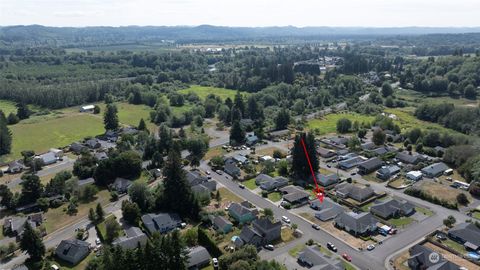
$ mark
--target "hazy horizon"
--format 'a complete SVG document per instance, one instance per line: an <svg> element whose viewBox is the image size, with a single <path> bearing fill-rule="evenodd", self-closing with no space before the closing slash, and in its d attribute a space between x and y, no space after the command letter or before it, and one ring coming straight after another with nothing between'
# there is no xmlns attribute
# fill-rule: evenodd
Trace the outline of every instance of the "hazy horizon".
<svg viewBox="0 0 480 270"><path fill-rule="evenodd" d="M459 0L454 2L445 0L425 0L421 2L414 0L393 0L389 1L379 0L340 0L327 2L307 0L290 1L286 0L245 0L241 2L214 0L141 0L134 1L124 0L2 0L0 4L0 25L5 26L38 24L36 25L63 27L116 26L190 26L207 25L237 27L272 27L276 26L315 27L336 27L389 28L418 27L441 28L467 28L480 27L480 17L477 12L480 8L480 1L472 0Z"/></svg>

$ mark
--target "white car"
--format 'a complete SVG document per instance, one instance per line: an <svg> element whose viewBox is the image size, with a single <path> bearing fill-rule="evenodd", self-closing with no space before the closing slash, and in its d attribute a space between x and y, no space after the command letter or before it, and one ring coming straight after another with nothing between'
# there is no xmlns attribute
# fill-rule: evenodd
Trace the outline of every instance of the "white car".
<svg viewBox="0 0 480 270"><path fill-rule="evenodd" d="M206 171L206 174L209 175L212 173L210 171Z"/></svg>
<svg viewBox="0 0 480 270"><path fill-rule="evenodd" d="M52 270L59 270L60 269L56 264L52 264L51 267Z"/></svg>
<svg viewBox="0 0 480 270"><path fill-rule="evenodd" d="M285 216L282 216L282 221L284 221L284 222L289 224L291 222L289 218Z"/></svg>
<svg viewBox="0 0 480 270"><path fill-rule="evenodd" d="M223 171L219 170L217 170L216 173L220 175L224 174L223 173Z"/></svg>
<svg viewBox="0 0 480 270"><path fill-rule="evenodd" d="M367 250L370 251L374 249L375 249L375 245L371 244L367 246Z"/></svg>
<svg viewBox="0 0 480 270"><path fill-rule="evenodd" d="M213 264L213 267L216 268L219 266L218 261L218 259L217 258L213 258L212 260Z"/></svg>
<svg viewBox="0 0 480 270"><path fill-rule="evenodd" d="M97 246L98 245L102 243L101 242L99 238L96 238L95 242Z"/></svg>

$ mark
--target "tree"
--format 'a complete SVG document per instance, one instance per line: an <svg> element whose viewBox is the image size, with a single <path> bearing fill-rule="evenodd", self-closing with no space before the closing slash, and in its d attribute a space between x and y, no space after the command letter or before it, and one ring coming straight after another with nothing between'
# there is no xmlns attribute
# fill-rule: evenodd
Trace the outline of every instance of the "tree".
<svg viewBox="0 0 480 270"><path fill-rule="evenodd" d="M10 129L7 126L7 121L3 112L3 111L0 110L0 156L5 154L9 154L11 152L12 136Z"/></svg>
<svg viewBox="0 0 480 270"><path fill-rule="evenodd" d="M456 223L456 218L451 215L450 215L445 219L443 220L443 224L446 226L450 228L451 227Z"/></svg>
<svg viewBox="0 0 480 270"><path fill-rule="evenodd" d="M234 145L237 144L243 144L245 140L245 136L246 134L244 130L242 128L239 122L240 121L235 121L232 126L231 130L230 131L230 144Z"/></svg>
<svg viewBox="0 0 480 270"><path fill-rule="evenodd" d="M21 200L23 204L26 204L36 202L37 199L42 195L43 191L43 186L41 183L40 179L37 175L29 174L25 174L21 177L23 181L21 183L22 187Z"/></svg>
<svg viewBox="0 0 480 270"><path fill-rule="evenodd" d="M125 221L126 221L131 225L137 225L140 218L140 210L139 206L135 203L130 201L123 201L122 204L122 215Z"/></svg>
<svg viewBox="0 0 480 270"><path fill-rule="evenodd" d="M79 178L80 179L85 179L93 176L94 173L97 166L97 162L98 162L95 158L90 152L86 151L75 161L73 169L73 174Z"/></svg>
<svg viewBox="0 0 480 270"><path fill-rule="evenodd" d="M26 222L24 227L24 231L20 243L20 248L24 251L28 253L32 261L37 262L41 260L45 254L45 247L40 236L39 236L38 232L31 227L30 223Z"/></svg>
<svg viewBox="0 0 480 270"><path fill-rule="evenodd" d="M277 168L278 166L277 170L279 174L283 176L287 176L288 172L288 162L285 160L280 160L278 163Z"/></svg>
<svg viewBox="0 0 480 270"><path fill-rule="evenodd" d="M357 133L357 136L360 138L365 138L367 131L368 130L361 128L363 129L359 129Z"/></svg>
<svg viewBox="0 0 480 270"><path fill-rule="evenodd" d="M89 211L88 217L90 221L91 222L95 224L97 221L97 217L94 209L92 208L90 208Z"/></svg>
<svg viewBox="0 0 480 270"><path fill-rule="evenodd" d="M273 218L274 217L274 213L273 213L272 209L268 208L265 208L264 211L264 215L269 218Z"/></svg>
<svg viewBox="0 0 480 270"><path fill-rule="evenodd" d="M107 104L105 113L104 114L104 122L105 130L117 130L119 126L119 122L117 114L117 107L113 104Z"/></svg>
<svg viewBox="0 0 480 270"><path fill-rule="evenodd" d="M3 184L0 184L0 195L1 201L0 199L0 204L4 206L8 209L13 209L14 207L13 193L10 190L7 185Z"/></svg>
<svg viewBox="0 0 480 270"><path fill-rule="evenodd" d="M389 82L384 82L382 85L382 90L381 88L382 95L383 97L387 97L392 95L393 93L393 89Z"/></svg>
<svg viewBox="0 0 480 270"><path fill-rule="evenodd" d="M145 122L143 118L141 118L138 126L138 130L142 131L146 131L147 129L146 123Z"/></svg>
<svg viewBox="0 0 480 270"><path fill-rule="evenodd" d="M148 211L152 203L151 204L152 199L152 195L148 187L145 183L138 182L134 182L129 189L128 192L131 201L137 205L143 212Z"/></svg>
<svg viewBox="0 0 480 270"><path fill-rule="evenodd" d="M210 162L212 165L212 167L219 168L223 167L224 163L224 161L222 157L220 156L217 156L213 157L210 161Z"/></svg>
<svg viewBox="0 0 480 270"><path fill-rule="evenodd" d="M243 99L243 97L239 91L238 90L234 98L234 107L238 109L241 113L241 117L244 117L245 115L245 103Z"/></svg>
<svg viewBox="0 0 480 270"><path fill-rule="evenodd" d="M286 129L290 123L290 115L288 111L284 108L278 112L278 113L275 119L275 129L278 130Z"/></svg>
<svg viewBox="0 0 480 270"><path fill-rule="evenodd" d="M30 117L31 113L31 112L28 107L25 103L19 103L15 106L17 106L17 117L21 120L28 119Z"/></svg>
<svg viewBox="0 0 480 270"><path fill-rule="evenodd" d="M20 120L17 115L12 112L8 115L7 119L8 125L12 125L17 124Z"/></svg>
<svg viewBox="0 0 480 270"><path fill-rule="evenodd" d="M95 213L96 213L97 221L102 221L104 218L104 212L102 207L100 203L97 203Z"/></svg>
<svg viewBox="0 0 480 270"><path fill-rule="evenodd" d="M208 145L202 139L198 138L199 139L192 139L188 141L187 148L190 153L191 157L191 162L192 166L198 166L200 163L200 161L204 156L207 151Z"/></svg>
<svg viewBox="0 0 480 270"><path fill-rule="evenodd" d="M101 111L100 107L98 105L94 105L93 113L95 114L99 114Z"/></svg>
<svg viewBox="0 0 480 270"><path fill-rule="evenodd" d="M302 178L307 179L311 174L309 165L306 157L304 152L304 148L300 141L303 140L311 162L314 172L318 171L319 163L318 158L316 154L315 141L313 133L303 133L296 136L294 144L292 151L292 165L291 169L293 174Z"/></svg>
<svg viewBox="0 0 480 270"><path fill-rule="evenodd" d="M373 141L375 145L383 145L385 142L386 138L386 134L380 129L376 129L373 133L372 137L372 141Z"/></svg>
<svg viewBox="0 0 480 270"><path fill-rule="evenodd" d="M105 222L105 240L109 243L110 243L116 238L119 236L119 232L121 229L120 225L118 223L115 218L108 218Z"/></svg>
<svg viewBox="0 0 480 270"><path fill-rule="evenodd" d="M346 118L342 118L338 120L336 126L337 132L342 133L348 133L350 130L352 126L352 124L350 120Z"/></svg>
<svg viewBox="0 0 480 270"><path fill-rule="evenodd" d="M469 201L467 197L464 193L459 193L456 198L457 202L462 205L468 205Z"/></svg>

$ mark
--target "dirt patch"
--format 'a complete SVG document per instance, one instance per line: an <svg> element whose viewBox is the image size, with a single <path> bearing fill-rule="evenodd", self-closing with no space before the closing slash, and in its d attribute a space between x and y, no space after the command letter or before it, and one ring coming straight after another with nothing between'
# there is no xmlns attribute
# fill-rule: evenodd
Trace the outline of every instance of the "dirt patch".
<svg viewBox="0 0 480 270"><path fill-rule="evenodd" d="M446 259L456 264L467 268L468 269L478 269L479 266L461 257L433 244L429 242L426 242L423 246L427 247L440 254Z"/></svg>
<svg viewBox="0 0 480 270"><path fill-rule="evenodd" d="M421 186L420 188L424 191L440 199L443 199L447 201L451 201L455 202L458 195L458 194L463 193L468 197L471 202L473 200L472 199L469 193L450 187L447 182L443 184L432 182L424 182Z"/></svg>
<svg viewBox="0 0 480 270"><path fill-rule="evenodd" d="M256 151L255 153L260 156L269 155L269 156L273 156L273 152L276 150L280 151L282 154L282 155L286 156L287 153L281 149L277 147L267 147L269 148L265 148L257 150Z"/></svg>

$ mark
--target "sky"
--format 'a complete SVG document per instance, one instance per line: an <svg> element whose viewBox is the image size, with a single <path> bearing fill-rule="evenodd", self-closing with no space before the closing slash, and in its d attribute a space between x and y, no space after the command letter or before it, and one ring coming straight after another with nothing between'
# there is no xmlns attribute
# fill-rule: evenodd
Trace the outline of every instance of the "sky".
<svg viewBox="0 0 480 270"><path fill-rule="evenodd" d="M0 0L0 26L38 24L50 26L84 26L169 25L197 25L206 24L224 26L284 26L291 25L300 27L307 26L350 26L383 27L421 26L434 27L480 27L480 0L326 0L172 0Z"/></svg>

